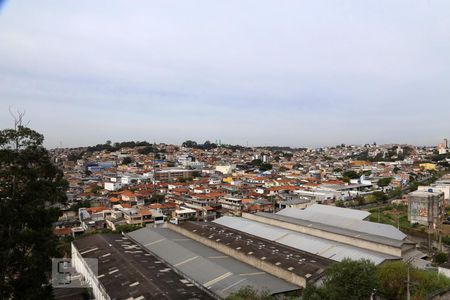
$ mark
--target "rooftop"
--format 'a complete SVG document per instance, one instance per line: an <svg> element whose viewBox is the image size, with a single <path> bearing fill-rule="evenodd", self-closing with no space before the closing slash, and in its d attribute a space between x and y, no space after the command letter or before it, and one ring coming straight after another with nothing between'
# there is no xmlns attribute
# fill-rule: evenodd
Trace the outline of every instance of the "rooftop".
<svg viewBox="0 0 450 300"><path fill-rule="evenodd" d="M342 208L334 206L326 205L314 204L311 206L306 208L305 211L310 211L314 212L330 214L339 216L344 217L362 220L368 217L370 214L369 212L360 210L346 208Z"/></svg>
<svg viewBox="0 0 450 300"><path fill-rule="evenodd" d="M420 197L438 196L442 194L444 194L443 192L435 190L434 191L432 187L430 187L431 192L429 191L414 191L408 194L410 195L407 196Z"/></svg>
<svg viewBox="0 0 450 300"><path fill-rule="evenodd" d="M176 269L199 284L207 288L220 297L225 298L232 293L237 291L241 288L249 285L259 290L267 289L274 294L283 293L299 289L299 287L271 275L197 242L167 228L143 228L128 234L129 237L133 239Z"/></svg>
<svg viewBox="0 0 450 300"><path fill-rule="evenodd" d="M108 294L113 299L127 299L131 297L145 299L159 299L163 298L174 299L212 299L209 295L202 291L189 281L177 274L156 258L144 250L129 239L118 234L97 234L75 240L73 243L84 258L98 258L98 278Z"/></svg>
<svg viewBox="0 0 450 300"><path fill-rule="evenodd" d="M239 217L234 217L224 216L214 221L214 223L258 237L313 254L336 261L341 261L345 258L350 258L355 260L362 259L368 259L374 263L379 264L385 261L399 258L384 254L329 240L319 237L309 235L289 230L271 225L258 222Z"/></svg>
<svg viewBox="0 0 450 300"><path fill-rule="evenodd" d="M334 216L328 217L324 214L322 214L321 218L314 219L313 217L309 218L301 219L297 217L287 216L280 214L275 214L260 212L255 214L262 217L263 217L280 221L305 227L312 227L321 230L333 233L369 241L395 247L400 247L404 244L410 241L401 239L407 236L399 231L402 236L398 235L394 238L387 237L389 232L382 229L388 229L388 225L375 223L376 225L380 225L378 234L373 234L369 233L362 228L357 226L347 227L334 225L331 223L335 221L337 222L343 220L339 220ZM352 222L357 222L358 220L351 220L351 222L343 225L348 225L355 224ZM365 221L358 221L361 222L367 222ZM395 229L392 225L391 227Z"/></svg>
<svg viewBox="0 0 450 300"><path fill-rule="evenodd" d="M278 267L283 268L289 271L307 279L307 281L314 281L320 277L327 266L333 262L328 259L297 249L292 248L287 246L275 243L269 240L264 239L215 223L188 222L180 226L196 234L210 239L251 256L261 259Z"/></svg>

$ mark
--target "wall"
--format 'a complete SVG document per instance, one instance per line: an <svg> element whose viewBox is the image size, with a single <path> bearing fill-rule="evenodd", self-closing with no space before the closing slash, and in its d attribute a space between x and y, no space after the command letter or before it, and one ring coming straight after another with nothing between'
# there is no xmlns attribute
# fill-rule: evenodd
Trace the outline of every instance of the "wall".
<svg viewBox="0 0 450 300"><path fill-rule="evenodd" d="M174 225L169 223L167 226L168 228L205 245L223 253L243 262L268 273L282 279L299 286L304 287L306 286L306 280L302 277L291 272L278 267L270 263L261 260L255 257L245 254L227 246L217 242L198 235L194 233L179 226Z"/></svg>
<svg viewBox="0 0 450 300"><path fill-rule="evenodd" d="M71 246L72 250L72 265L76 270L79 273L84 277L85 281L89 283L92 288L93 296L94 294L95 299L104 300L110 300L109 296L95 275L86 263L81 255L78 250L72 242Z"/></svg>

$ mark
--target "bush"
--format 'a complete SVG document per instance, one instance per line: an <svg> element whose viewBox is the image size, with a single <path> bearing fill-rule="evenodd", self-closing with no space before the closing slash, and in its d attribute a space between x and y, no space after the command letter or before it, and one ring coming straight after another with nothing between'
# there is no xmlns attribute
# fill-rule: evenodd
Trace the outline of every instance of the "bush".
<svg viewBox="0 0 450 300"><path fill-rule="evenodd" d="M447 254L443 252L438 252L434 257L434 261L438 264L442 264L448 261L448 254Z"/></svg>
<svg viewBox="0 0 450 300"><path fill-rule="evenodd" d="M450 236L446 236L442 237L442 242L447 245L450 245Z"/></svg>
<svg viewBox="0 0 450 300"><path fill-rule="evenodd" d="M338 207L344 207L344 203L343 200L336 200L335 202L335 206Z"/></svg>

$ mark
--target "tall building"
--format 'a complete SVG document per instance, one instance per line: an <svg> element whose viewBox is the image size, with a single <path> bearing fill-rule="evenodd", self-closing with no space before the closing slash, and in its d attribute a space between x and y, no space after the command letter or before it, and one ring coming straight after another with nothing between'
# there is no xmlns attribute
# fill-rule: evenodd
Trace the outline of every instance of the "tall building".
<svg viewBox="0 0 450 300"><path fill-rule="evenodd" d="M439 223L441 222L444 210L444 192L430 188L426 191L416 191L409 194L408 199L408 220L412 223L410 224L416 223L428 226L432 229L436 229Z"/></svg>

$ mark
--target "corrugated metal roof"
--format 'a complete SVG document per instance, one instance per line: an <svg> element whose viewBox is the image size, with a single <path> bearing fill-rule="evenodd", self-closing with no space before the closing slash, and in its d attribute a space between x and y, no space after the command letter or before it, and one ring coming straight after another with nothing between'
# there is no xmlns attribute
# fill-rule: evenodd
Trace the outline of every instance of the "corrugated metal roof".
<svg viewBox="0 0 450 300"><path fill-rule="evenodd" d="M367 231L359 230L359 228L354 229L336 226L332 224L328 224L324 222L320 222L315 220L313 221L306 219L295 218L287 216L276 214L260 212L255 214L256 215L265 218L296 225L304 227L310 227L321 230L333 233L350 237L382 244L395 247L400 247L406 244L412 244L414 243L406 239L402 240L398 239L394 239L386 236L376 234L368 233ZM358 222L358 220L347 219L353 222ZM330 217L331 220L335 217ZM324 216L323 219L327 219Z"/></svg>
<svg viewBox="0 0 450 300"><path fill-rule="evenodd" d="M249 285L259 290L269 289L273 294L297 290L297 286L280 279L260 270L250 266L202 244L187 238L180 234L165 228L144 228L127 234L134 240L145 247L150 251L173 267L177 269L188 277L212 291L220 297L225 298L230 294L237 291L242 287Z"/></svg>
<svg viewBox="0 0 450 300"><path fill-rule="evenodd" d="M287 208L278 212L277 215L290 217L291 218L319 223L331 226L354 231L388 238L398 240L404 240L407 236L395 227L391 225L384 224L360 220L355 218L350 218L338 215L319 212L315 209L311 210L302 210L294 208Z"/></svg>
<svg viewBox="0 0 450 300"><path fill-rule="evenodd" d="M368 259L374 263L379 264L386 260L400 259L396 257L344 244L318 237L308 235L266 224L242 218L225 216L214 221L215 223L259 237L269 240L304 251L337 261L341 261L345 258L350 258L355 260L362 259Z"/></svg>
<svg viewBox="0 0 450 300"><path fill-rule="evenodd" d="M313 204L313 205L306 208L305 207L305 211L309 211L313 212L329 214L343 217L362 220L366 218L370 215L370 213L366 211L356 210L355 209L343 208L334 206L317 204Z"/></svg>

